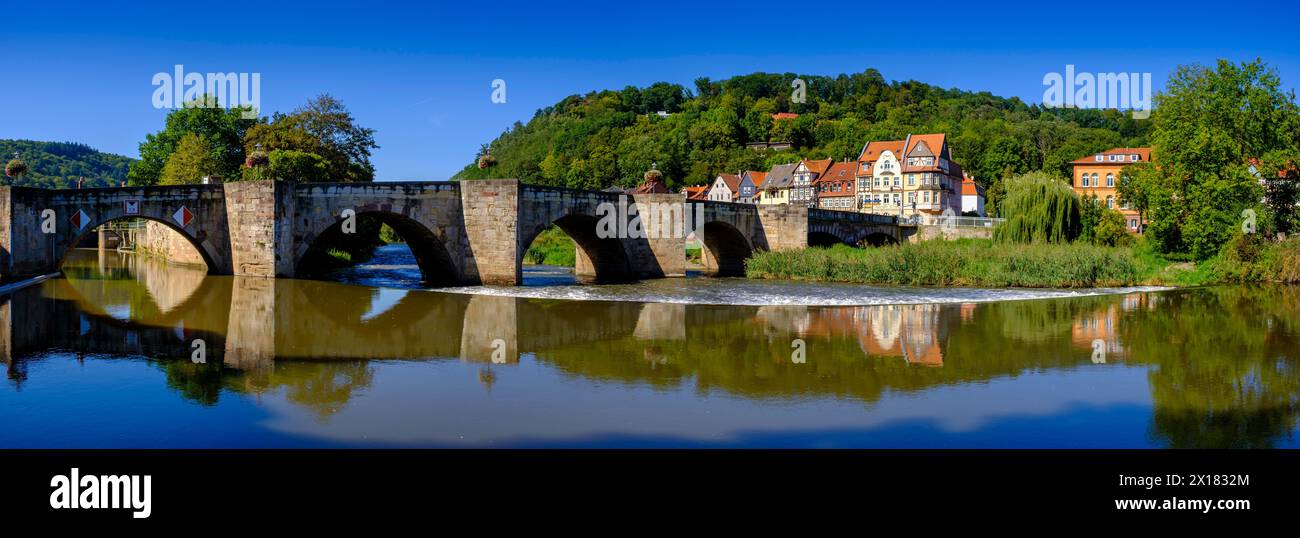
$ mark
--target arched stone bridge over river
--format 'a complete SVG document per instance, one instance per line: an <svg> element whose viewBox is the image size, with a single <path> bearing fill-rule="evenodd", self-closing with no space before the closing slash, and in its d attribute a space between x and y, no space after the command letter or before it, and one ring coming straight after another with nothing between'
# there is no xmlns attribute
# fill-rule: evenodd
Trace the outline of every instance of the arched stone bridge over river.
<svg viewBox="0 0 1300 538"><path fill-rule="evenodd" d="M703 243L704 266L719 274L739 274L752 251L800 248L811 244L900 242L915 235L916 227L899 224L894 217L781 205L769 206L686 200L684 194L621 194L536 186L512 180L479 180L454 182L395 182L316 184L262 181L198 185L55 190L0 186L0 274L9 277L53 272L82 237L102 224L127 217L159 221L180 233L201 255L212 274L265 277L292 277L310 272L308 252L328 245L331 237L342 233L345 214L374 218L391 226L408 242L426 281L433 285L521 284L524 253L540 232L554 223L577 243L576 274L597 280L625 280L685 275L685 237L692 228ZM632 216L640 214L644 233L618 233L607 223L624 222L624 229L636 229Z"/></svg>

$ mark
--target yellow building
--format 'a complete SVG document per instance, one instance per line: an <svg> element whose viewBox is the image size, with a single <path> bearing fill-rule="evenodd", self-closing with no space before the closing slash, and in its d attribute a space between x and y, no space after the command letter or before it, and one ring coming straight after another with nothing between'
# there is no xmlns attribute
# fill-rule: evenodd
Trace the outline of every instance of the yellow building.
<svg viewBox="0 0 1300 538"><path fill-rule="evenodd" d="M794 171L799 163L776 165L767 173L759 190L760 196L757 202L760 205L779 205L791 203L791 187L794 177Z"/></svg>
<svg viewBox="0 0 1300 538"><path fill-rule="evenodd" d="M1127 203L1120 202L1117 188L1123 168L1131 164L1150 160L1150 148L1114 148L1070 162L1073 168L1072 188L1081 196L1093 196L1106 207L1117 210L1124 215L1127 226L1131 231L1140 232L1144 229L1146 223L1141 221L1138 212L1130 208Z"/></svg>

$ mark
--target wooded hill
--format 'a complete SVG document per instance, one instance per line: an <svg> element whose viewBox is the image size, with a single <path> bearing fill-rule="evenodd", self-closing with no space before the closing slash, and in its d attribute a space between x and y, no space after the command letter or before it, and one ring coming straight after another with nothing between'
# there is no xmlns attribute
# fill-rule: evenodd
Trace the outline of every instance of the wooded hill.
<svg viewBox="0 0 1300 538"><path fill-rule="evenodd" d="M0 139L0 161L9 162L16 151L29 170L22 178L0 177L0 185L9 185L51 188L67 188L76 186L77 177L85 177L83 187L100 187L117 185L126 179L128 168L133 159L119 155L101 152L83 144L66 142L52 142Z"/></svg>
<svg viewBox="0 0 1300 538"><path fill-rule="evenodd" d="M527 123L518 123L482 148L477 157L490 154L495 164L481 169L477 158L456 175L456 179L515 178L534 183L590 189L638 184L646 170L656 163L671 187L705 184L721 171L760 170L802 158L856 159L866 141L903 139L908 133L948 133L954 159L988 189L1008 175L1040 170L1068 178L1068 161L1106 148L1145 146L1150 123L1117 110L1048 109L1012 98L939 87L916 81L887 82L877 70L835 77L758 73L721 80L696 79L693 90L663 81L644 88L632 87L568 96L555 105L538 110ZM750 149L749 143L790 142L792 150ZM791 101L796 78L806 83L806 96L802 104ZM773 113L794 112L798 118L773 121Z"/></svg>

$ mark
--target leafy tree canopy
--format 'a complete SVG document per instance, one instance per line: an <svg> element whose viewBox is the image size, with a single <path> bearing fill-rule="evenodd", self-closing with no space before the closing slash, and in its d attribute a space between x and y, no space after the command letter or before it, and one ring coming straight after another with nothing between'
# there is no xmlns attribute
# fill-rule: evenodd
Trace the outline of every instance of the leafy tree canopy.
<svg viewBox="0 0 1300 538"><path fill-rule="evenodd" d="M218 165L217 173L226 178L239 177L240 168L245 158L243 142L246 131L259 120L242 118L245 109L236 107L228 108L220 107L215 98L205 95L169 112L163 130L148 135L139 147L141 159L129 165L128 179L131 185L152 185L160 183L165 165L183 137L191 133L199 136L205 141Z"/></svg>

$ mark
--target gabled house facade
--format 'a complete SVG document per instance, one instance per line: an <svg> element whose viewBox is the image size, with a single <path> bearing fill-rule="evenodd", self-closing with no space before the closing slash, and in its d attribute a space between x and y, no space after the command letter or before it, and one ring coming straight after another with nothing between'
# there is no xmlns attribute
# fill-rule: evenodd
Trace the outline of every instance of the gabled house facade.
<svg viewBox="0 0 1300 538"><path fill-rule="evenodd" d="M777 205L790 203L790 193L795 169L800 163L774 165L766 175L759 196L759 205Z"/></svg>
<svg viewBox="0 0 1300 538"><path fill-rule="evenodd" d="M765 179L766 173L758 171L745 171L740 174L741 179L740 184L740 197L739 202L752 204L756 203L761 189L761 185Z"/></svg>
<svg viewBox="0 0 1300 538"><path fill-rule="evenodd" d="M740 177L735 174L724 173L717 175L708 192L707 199L712 201L731 202L735 201L740 195Z"/></svg>
<svg viewBox="0 0 1300 538"><path fill-rule="evenodd" d="M822 160L803 160L796 165L790 187L790 203L804 205L810 207L816 207L816 191L812 185L833 163L832 158Z"/></svg>
<svg viewBox="0 0 1300 538"><path fill-rule="evenodd" d="M845 161L832 164L814 183L818 208L842 211L857 211L856 174L858 166L856 161Z"/></svg>
<svg viewBox="0 0 1300 538"><path fill-rule="evenodd" d="M941 215L950 210L954 214L962 213L961 184L964 174L960 166L952 160L945 134L907 135L904 140L867 142L858 158L858 191L859 207L865 212L911 217L922 214Z"/></svg>
<svg viewBox="0 0 1300 538"><path fill-rule="evenodd" d="M865 144L858 159L857 183L858 206L860 211L881 214L898 215L902 204L902 160L904 141L873 141Z"/></svg>
<svg viewBox="0 0 1300 538"><path fill-rule="evenodd" d="M947 211L954 215L961 215L961 185L964 175L960 166L952 160L945 133L933 134L909 135L905 142L905 152L903 164L905 203L903 214L910 216L919 214L942 215Z"/></svg>

